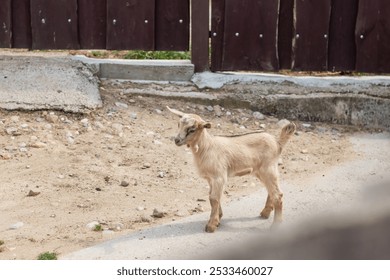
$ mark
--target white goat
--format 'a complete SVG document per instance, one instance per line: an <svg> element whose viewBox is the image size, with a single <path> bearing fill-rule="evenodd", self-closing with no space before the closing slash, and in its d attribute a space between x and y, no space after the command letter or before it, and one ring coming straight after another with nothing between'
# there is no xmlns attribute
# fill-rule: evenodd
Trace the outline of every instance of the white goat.
<svg viewBox="0 0 390 280"><path fill-rule="evenodd" d="M254 175L267 187L268 195L264 209L261 211L260 216L265 219L269 218L271 211L275 209L273 225L280 223L282 220L282 193L279 187L278 180L279 175L278 168L278 159L283 147L295 131L296 127L294 123L290 123L283 127L278 139L268 133L262 132L258 132L250 133L239 136L221 137L223 136L212 136L206 131L212 125L195 114L186 114L177 110L166 107L173 113L181 117L179 124L179 131L175 139L176 146L186 145L191 148L200 176L206 179L210 185L209 197L211 208L210 218L205 229L208 232L214 232L219 225L222 216L221 199L223 189L227 182L227 178L233 176Z"/></svg>

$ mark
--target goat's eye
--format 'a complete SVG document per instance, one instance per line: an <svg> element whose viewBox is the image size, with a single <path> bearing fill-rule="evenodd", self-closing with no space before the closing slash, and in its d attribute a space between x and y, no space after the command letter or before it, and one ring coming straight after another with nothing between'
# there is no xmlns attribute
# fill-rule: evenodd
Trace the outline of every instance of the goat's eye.
<svg viewBox="0 0 390 280"><path fill-rule="evenodd" d="M187 129L187 135L188 135L195 132L196 130L196 128L195 127L191 127Z"/></svg>

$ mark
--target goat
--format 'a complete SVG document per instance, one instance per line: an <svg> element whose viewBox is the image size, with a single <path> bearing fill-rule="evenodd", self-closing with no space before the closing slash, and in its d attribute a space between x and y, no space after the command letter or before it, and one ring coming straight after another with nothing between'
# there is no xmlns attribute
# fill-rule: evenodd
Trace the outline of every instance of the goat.
<svg viewBox="0 0 390 280"><path fill-rule="evenodd" d="M262 132L249 133L244 135L231 137L227 136L213 136L207 132L207 128L211 128L211 123L203 120L201 117L195 114L187 114L167 106L168 110L180 117L179 126L179 131L174 141L177 146L187 145L192 151L200 176L207 180L210 187L209 194L209 199L211 207L211 211L210 218L205 228L206 232L214 232L219 225L223 214L221 206L221 198L224 186L226 185L228 177L250 175L256 176L266 187L268 194L265 206L259 216L267 220L272 212L275 209L273 225L279 224L282 220L282 199L283 195L279 187L278 180L279 175L278 168L278 159L283 148L296 129L295 124L291 122L282 128L280 135L278 139L268 133Z"/></svg>

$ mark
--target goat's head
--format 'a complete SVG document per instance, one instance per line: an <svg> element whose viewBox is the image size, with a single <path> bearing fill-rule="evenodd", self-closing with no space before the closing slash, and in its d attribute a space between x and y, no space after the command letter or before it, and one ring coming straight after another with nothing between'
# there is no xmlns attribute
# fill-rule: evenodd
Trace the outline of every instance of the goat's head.
<svg viewBox="0 0 390 280"><path fill-rule="evenodd" d="M212 127L209 122L205 121L199 116L195 114L187 114L182 112L175 109L172 109L167 106L168 110L173 113L179 116L180 120L178 125L179 131L174 141L177 146L181 146L187 143L187 146L191 146L192 143L196 143L203 129Z"/></svg>

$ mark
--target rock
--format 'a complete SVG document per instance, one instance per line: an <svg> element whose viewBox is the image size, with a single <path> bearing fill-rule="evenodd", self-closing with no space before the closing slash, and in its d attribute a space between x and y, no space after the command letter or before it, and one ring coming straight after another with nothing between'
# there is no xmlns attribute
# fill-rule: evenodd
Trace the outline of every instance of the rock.
<svg viewBox="0 0 390 280"><path fill-rule="evenodd" d="M89 127L89 120L86 118L83 119L79 122L83 125L82 126L86 128Z"/></svg>
<svg viewBox="0 0 390 280"><path fill-rule="evenodd" d="M8 160L12 158L11 154L4 152L0 152L0 158L4 160Z"/></svg>
<svg viewBox="0 0 390 280"><path fill-rule="evenodd" d="M231 116L233 114L229 111L227 111L226 114L226 116Z"/></svg>
<svg viewBox="0 0 390 280"><path fill-rule="evenodd" d="M252 112L254 113L252 114L254 118L260 120L264 120L265 118L265 116L261 113L257 111L254 111L256 112Z"/></svg>
<svg viewBox="0 0 390 280"><path fill-rule="evenodd" d="M96 221L95 221L88 223L86 226L87 228L93 231L94 229L95 231L96 226L100 225L100 223Z"/></svg>
<svg viewBox="0 0 390 280"><path fill-rule="evenodd" d="M213 112L214 110L215 109L211 106L207 106L206 108L209 112Z"/></svg>
<svg viewBox="0 0 390 280"><path fill-rule="evenodd" d="M167 214L165 213L160 211L155 208L153 211L152 217L157 218L162 218Z"/></svg>
<svg viewBox="0 0 390 280"><path fill-rule="evenodd" d="M222 115L222 111L220 106L219 105L215 105L213 108L214 111L216 116L219 117Z"/></svg>
<svg viewBox="0 0 390 280"><path fill-rule="evenodd" d="M131 113L130 116L130 118L134 120L137 119L137 114L135 113Z"/></svg>
<svg viewBox="0 0 390 280"><path fill-rule="evenodd" d="M59 118L58 116L53 113L51 113L46 116L46 120L51 123L57 123Z"/></svg>
<svg viewBox="0 0 390 280"><path fill-rule="evenodd" d="M38 141L36 142L35 142L31 144L30 143L30 147L37 148L43 148L47 146L48 145L42 142Z"/></svg>
<svg viewBox="0 0 390 280"><path fill-rule="evenodd" d="M279 158L278 163L278 165L283 165L283 161L282 158Z"/></svg>
<svg viewBox="0 0 390 280"><path fill-rule="evenodd" d="M302 127L306 128L310 128L311 126L311 124L306 123L302 123Z"/></svg>
<svg viewBox="0 0 390 280"><path fill-rule="evenodd" d="M14 224L9 227L10 230L16 230L24 226L24 223L22 222L18 222Z"/></svg>
<svg viewBox="0 0 390 280"><path fill-rule="evenodd" d="M114 223L109 225L109 230L116 231L120 231L124 229L125 229L125 225L121 223ZM103 232L104 234L104 231Z"/></svg>
<svg viewBox="0 0 390 280"><path fill-rule="evenodd" d="M129 182L128 182L124 180L122 182L121 180L120 186L124 187L128 187L129 186Z"/></svg>
<svg viewBox="0 0 390 280"><path fill-rule="evenodd" d="M164 178L165 176L165 172L161 171L158 173L158 177L160 178Z"/></svg>
<svg viewBox="0 0 390 280"><path fill-rule="evenodd" d="M277 125L281 128L285 126L291 122L286 119L283 119L279 121L278 120Z"/></svg>
<svg viewBox="0 0 390 280"><path fill-rule="evenodd" d="M142 206L139 206L135 209L138 211L142 211L146 209Z"/></svg>
<svg viewBox="0 0 390 280"><path fill-rule="evenodd" d="M27 197L32 197L36 196L40 194L40 192L36 192L32 190L31 189L27 195Z"/></svg>
<svg viewBox="0 0 390 280"><path fill-rule="evenodd" d="M260 124L260 126L259 124L260 128L265 129L266 128L266 124Z"/></svg>
<svg viewBox="0 0 390 280"><path fill-rule="evenodd" d="M146 169L151 167L151 164L146 162L146 163L143 164L142 169Z"/></svg>
<svg viewBox="0 0 390 280"><path fill-rule="evenodd" d="M115 102L115 105L120 108L127 109L128 107L128 105L124 103L120 102Z"/></svg>
<svg viewBox="0 0 390 280"><path fill-rule="evenodd" d="M8 135L12 135L15 136L20 135L20 133L16 127L7 127L9 128L5 128L7 129L5 130Z"/></svg>
<svg viewBox="0 0 390 280"><path fill-rule="evenodd" d="M140 222L149 223L153 222L152 221L152 219L146 216L142 215L140 218Z"/></svg>
<svg viewBox="0 0 390 280"><path fill-rule="evenodd" d="M304 154L308 154L308 150L304 149L300 151L302 152L300 153Z"/></svg>
<svg viewBox="0 0 390 280"><path fill-rule="evenodd" d="M162 111L158 109L155 109L155 112L158 114L162 114Z"/></svg>
<svg viewBox="0 0 390 280"><path fill-rule="evenodd" d="M158 140L155 140L152 142L156 145L162 145L163 143L162 142Z"/></svg>
<svg viewBox="0 0 390 280"><path fill-rule="evenodd" d="M10 119L12 122L19 122L19 118L20 120L19 116L11 116Z"/></svg>

